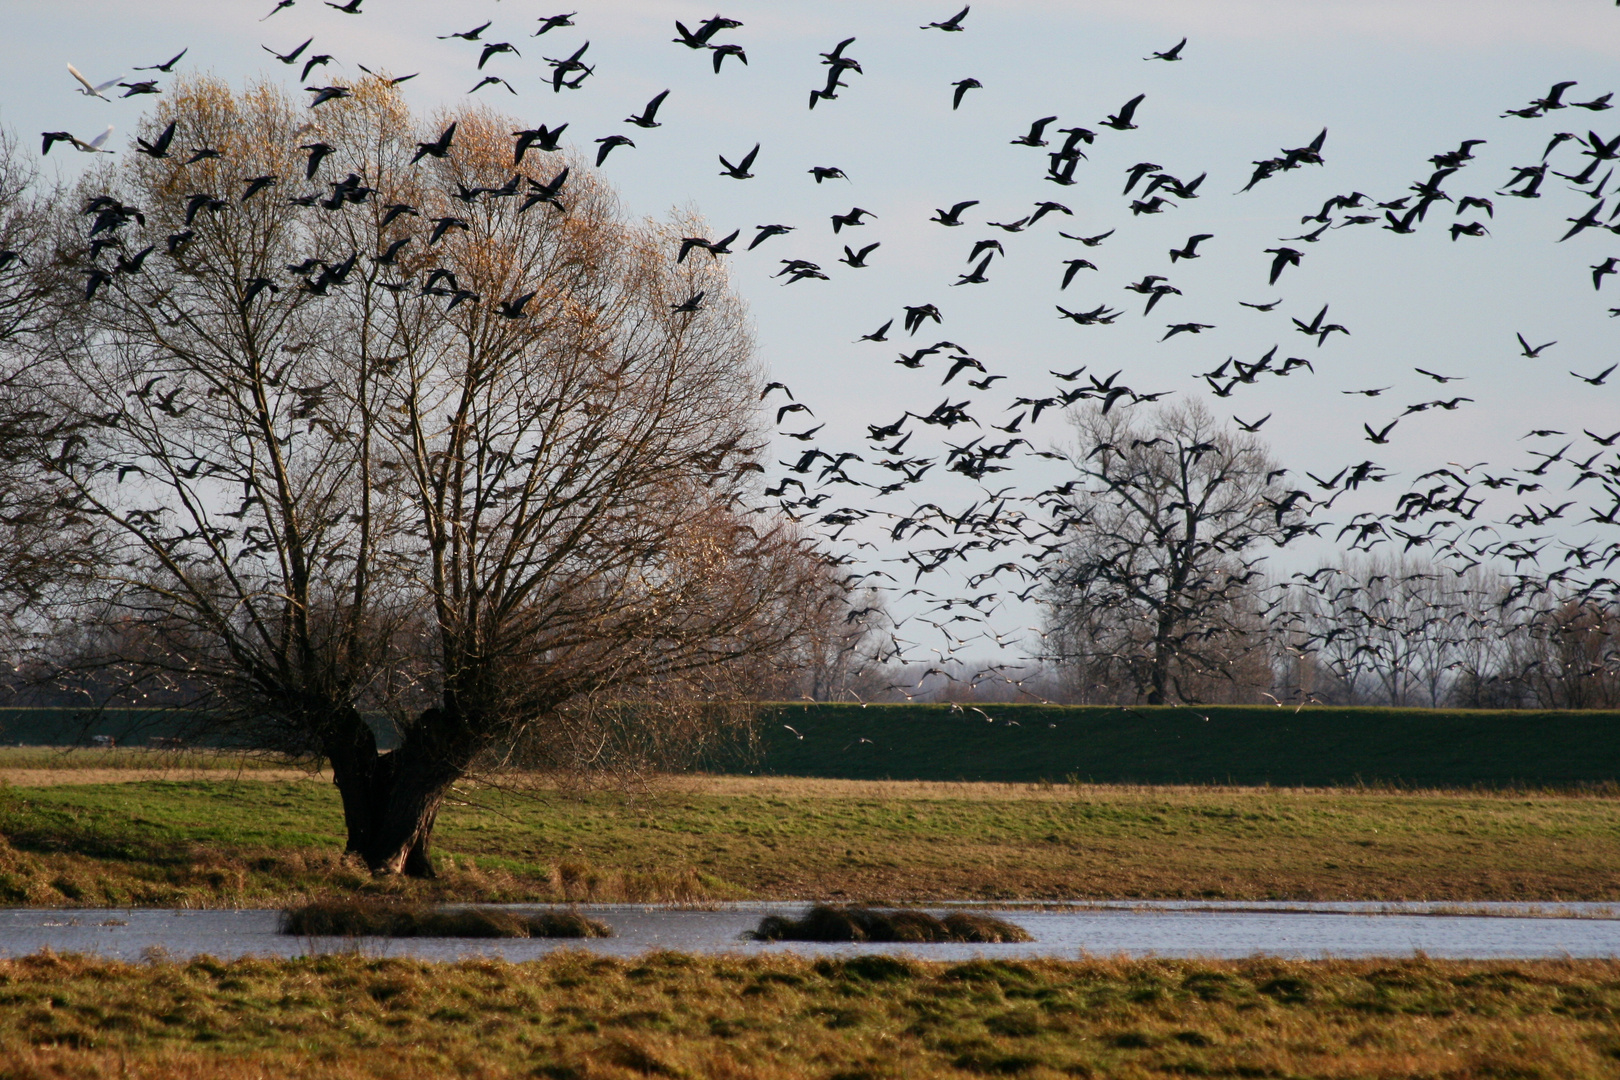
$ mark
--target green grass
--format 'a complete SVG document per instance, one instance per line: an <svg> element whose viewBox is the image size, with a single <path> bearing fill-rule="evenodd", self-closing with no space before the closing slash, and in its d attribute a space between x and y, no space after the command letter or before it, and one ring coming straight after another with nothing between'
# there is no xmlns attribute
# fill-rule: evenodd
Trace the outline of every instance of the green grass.
<svg viewBox="0 0 1620 1080"><path fill-rule="evenodd" d="M48 954L0 963L0 1080L66 1077L307 1078L630 1080L643 1077L805 1080L1010 1076L1047 1080L1063 1077L1392 1077L1553 1079L1613 1076L1620 1070L1620 962L1244 961L916 962L879 956L813 961L786 955L746 958L652 954L631 962L566 952L531 964L485 960L447 965L350 955L291 960L125 964Z"/></svg>
<svg viewBox="0 0 1620 1080"><path fill-rule="evenodd" d="M17 747L0 747L0 770L63 771L111 770L118 771L289 771L298 769L299 765L280 754L257 752L232 752L201 748L155 748L143 746L106 748L38 745Z"/></svg>
<svg viewBox="0 0 1620 1080"><path fill-rule="evenodd" d="M1558 900L1620 901L1620 805L1602 794L904 785L720 778L638 795L465 790L441 814L435 843L444 877L436 883L375 882L342 854L341 812L334 788L318 781L148 782L8 790L0 800L0 904L275 905L355 891L429 900L495 901L773 899L885 900L1099 898Z"/></svg>
<svg viewBox="0 0 1620 1080"><path fill-rule="evenodd" d="M768 707L762 714L763 753L756 759L726 758L718 771L745 770L774 775L868 779L1019 782L1079 780L1104 783L1344 786L1365 783L1437 787L1498 786L1572 786L1613 783L1620 778L1620 713L1441 710L1309 707L1303 709L1241 706L1115 708L1111 707L787 704Z"/></svg>

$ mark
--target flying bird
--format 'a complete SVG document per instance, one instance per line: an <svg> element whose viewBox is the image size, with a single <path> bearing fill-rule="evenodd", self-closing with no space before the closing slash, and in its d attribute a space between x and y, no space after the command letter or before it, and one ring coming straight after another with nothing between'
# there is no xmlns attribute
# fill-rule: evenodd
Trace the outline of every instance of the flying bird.
<svg viewBox="0 0 1620 1080"><path fill-rule="evenodd" d="M1089 237L1080 237L1061 232L1058 234L1063 238L1077 241L1088 247L1097 247L1117 230L1111 229L1104 233Z"/></svg>
<svg viewBox="0 0 1620 1080"><path fill-rule="evenodd" d="M348 88L337 86L328 86L326 87L305 87L306 90L314 92L316 95L309 104L308 108L313 109L326 102L352 96L352 91Z"/></svg>
<svg viewBox="0 0 1620 1080"><path fill-rule="evenodd" d="M928 220L952 227L963 225L959 215L965 210L979 204L979 200L967 200L955 204L948 210L936 209L934 217Z"/></svg>
<svg viewBox="0 0 1620 1080"><path fill-rule="evenodd" d="M865 261L871 252L880 246L880 242L874 242L864 247L858 252L852 250L847 244L844 248L845 257L839 260L853 268L864 268L868 265Z"/></svg>
<svg viewBox="0 0 1620 1080"><path fill-rule="evenodd" d="M451 216L431 219L434 227L430 237L429 246L436 244L443 238L450 229L457 228L467 231L471 227L469 223L461 219Z"/></svg>
<svg viewBox="0 0 1620 1080"><path fill-rule="evenodd" d="M502 53L509 53L521 57L521 54L515 46L508 42L484 44L477 67L480 71L485 64L492 56Z"/></svg>
<svg viewBox="0 0 1620 1080"><path fill-rule="evenodd" d="M1617 266L1620 266L1620 260L1615 257L1609 257L1602 263L1591 267L1594 289L1600 289L1603 277L1617 273Z"/></svg>
<svg viewBox="0 0 1620 1080"><path fill-rule="evenodd" d="M300 75L300 80L307 80L314 68L327 65L335 59L331 54L316 54L307 59Z"/></svg>
<svg viewBox="0 0 1620 1080"><path fill-rule="evenodd" d="M1180 54L1189 39L1185 37L1171 48L1162 52L1154 52L1143 60L1152 60L1156 59L1168 61L1179 61L1181 58Z"/></svg>
<svg viewBox="0 0 1620 1080"><path fill-rule="evenodd" d="M1620 364L1611 365L1595 376L1586 376L1572 371L1569 373L1584 382L1594 386L1603 386L1607 378Z"/></svg>
<svg viewBox="0 0 1620 1080"><path fill-rule="evenodd" d="M1299 266L1303 253L1295 249L1283 247L1276 249L1265 249L1265 252L1275 256L1271 266L1269 283L1274 285L1277 281L1286 265Z"/></svg>
<svg viewBox="0 0 1620 1080"><path fill-rule="evenodd" d="M553 29L574 26L572 19L578 12L574 12L564 15L560 15L540 17L539 20L542 24L533 36L538 37Z"/></svg>
<svg viewBox="0 0 1620 1080"><path fill-rule="evenodd" d="M727 56L734 56L744 64L748 64L746 54L741 46L733 44L725 44L712 47L713 67L715 74L719 74L724 60Z"/></svg>
<svg viewBox="0 0 1620 1080"><path fill-rule="evenodd" d="M923 29L934 28L949 32L961 32L965 29L961 24L969 12L970 7L966 7L948 19L940 22L932 22L919 27Z"/></svg>
<svg viewBox="0 0 1620 1080"><path fill-rule="evenodd" d="M390 86L396 86L404 82L418 77L420 73L415 73L404 76L394 77L385 76L363 65L356 65L364 73L380 80Z"/></svg>
<svg viewBox="0 0 1620 1080"><path fill-rule="evenodd" d="M735 179L743 180L751 178L755 175L748 171L759 153L760 144L756 143L754 147L736 164L729 162L723 155L718 158L723 167L723 171L720 175L728 176Z"/></svg>
<svg viewBox="0 0 1620 1080"><path fill-rule="evenodd" d="M1116 115L1111 115L1100 123L1105 126L1119 130L1133 130L1137 128L1133 121L1135 111L1145 98L1145 94L1139 94L1127 102Z"/></svg>
<svg viewBox="0 0 1620 1080"><path fill-rule="evenodd" d="M1389 432L1399 423L1398 419L1391 422L1381 430L1376 432L1368 425L1364 423L1364 429L1367 434L1367 441L1380 445L1388 443Z"/></svg>
<svg viewBox="0 0 1620 1080"><path fill-rule="evenodd" d="M662 125L654 119L659 108L671 91L666 89L651 99L644 107L640 114L626 118L625 122L644 128L654 128Z"/></svg>
<svg viewBox="0 0 1620 1080"><path fill-rule="evenodd" d="M1096 266L1088 260L1081 258L1067 260L1064 264L1066 269L1059 289L1066 290L1079 270L1084 269L1098 270Z"/></svg>
<svg viewBox="0 0 1620 1080"><path fill-rule="evenodd" d="M472 88L468 92L468 94L475 93L485 86L498 84L503 86L511 93L516 95L517 91L503 78L496 76L490 75L484 77Z"/></svg>
<svg viewBox="0 0 1620 1080"><path fill-rule="evenodd" d="M423 156L430 156L441 160L448 154L457 126L457 122L453 122L432 142L418 142L416 152L411 161L413 165L420 161Z"/></svg>
<svg viewBox="0 0 1620 1080"><path fill-rule="evenodd" d="M446 40L454 38L462 39L471 42L479 41L481 33L493 24L491 22L487 22L469 31L454 33L447 35L442 35L438 36L438 40Z"/></svg>
<svg viewBox="0 0 1620 1080"><path fill-rule="evenodd" d="M60 141L70 143L77 151L89 153L114 153L114 151L102 149L103 145L114 129L110 124L107 129L100 135L87 142L79 139L68 132L62 131L43 133L42 155L48 154L53 144Z"/></svg>
<svg viewBox="0 0 1620 1080"><path fill-rule="evenodd" d="M984 275L994 257L994 253L987 253L976 267L970 272L961 276L953 285L960 285L974 283L986 283L989 279Z"/></svg>
<svg viewBox="0 0 1620 1080"><path fill-rule="evenodd" d="M165 158L174 136L176 128L176 122L171 121L152 143L148 143L146 140L136 137L137 153L142 153L157 159Z"/></svg>
<svg viewBox="0 0 1620 1080"><path fill-rule="evenodd" d="M260 46L263 50L269 53L284 64L291 65L295 63L303 52L313 41L312 36L287 54L280 54L266 46Z"/></svg>
<svg viewBox="0 0 1620 1080"><path fill-rule="evenodd" d="M1010 141L1014 145L1023 145L1035 147L1043 147L1049 144L1043 137L1045 127L1059 119L1055 116L1048 116L1032 122L1030 129L1027 133Z"/></svg>
<svg viewBox="0 0 1620 1080"><path fill-rule="evenodd" d="M70 63L66 66L72 77L82 85L78 92L88 97L93 97L111 101L101 92L121 83L119 82L125 77L121 75L95 86Z"/></svg>
<svg viewBox="0 0 1620 1080"><path fill-rule="evenodd" d="M154 70L162 72L166 74L171 73L174 66L189 50L189 46L164 63L146 66L138 66L133 69L137 71L144 70Z"/></svg>
<svg viewBox="0 0 1620 1080"><path fill-rule="evenodd" d="M594 140L600 145L596 160L596 164L598 168L602 166L611 151L618 146L626 146L635 147L634 142L625 136L616 134Z"/></svg>
<svg viewBox="0 0 1620 1080"><path fill-rule="evenodd" d="M1521 333L1516 335L1522 350L1522 355L1526 358L1538 358L1541 352L1545 349L1558 343L1555 341L1551 341L1542 345L1531 347Z"/></svg>
<svg viewBox="0 0 1620 1080"><path fill-rule="evenodd" d="M975 78L970 77L958 81L951 84L956 88L953 95L953 111L957 110L968 90L978 88L983 88L983 84Z"/></svg>
<svg viewBox="0 0 1620 1080"><path fill-rule="evenodd" d="M1179 259L1194 259L1199 257L1196 251L1197 245L1203 241L1213 238L1213 234L1197 234L1189 237L1181 249L1172 249L1168 252L1173 265Z"/></svg>
<svg viewBox="0 0 1620 1080"><path fill-rule="evenodd" d="M854 227L864 225L863 216L871 216L875 218L870 212L859 207L855 207L845 214L836 214L831 216L834 234L838 234L843 227Z"/></svg>

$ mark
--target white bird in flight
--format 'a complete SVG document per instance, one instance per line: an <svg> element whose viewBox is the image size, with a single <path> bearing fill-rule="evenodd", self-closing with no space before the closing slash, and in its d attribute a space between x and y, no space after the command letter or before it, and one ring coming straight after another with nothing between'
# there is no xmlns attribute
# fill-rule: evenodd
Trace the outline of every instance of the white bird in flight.
<svg viewBox="0 0 1620 1080"><path fill-rule="evenodd" d="M101 92L118 84L124 76L119 76L97 85L92 85L89 80L70 63L66 65L70 74L84 87L78 91L86 96L95 97L111 101Z"/></svg>
<svg viewBox="0 0 1620 1080"><path fill-rule="evenodd" d="M93 153L114 153L114 151L101 149L114 129L110 124L103 133L87 142L80 139L65 131L43 133L42 154L48 154L53 144L59 141L67 142L80 152Z"/></svg>

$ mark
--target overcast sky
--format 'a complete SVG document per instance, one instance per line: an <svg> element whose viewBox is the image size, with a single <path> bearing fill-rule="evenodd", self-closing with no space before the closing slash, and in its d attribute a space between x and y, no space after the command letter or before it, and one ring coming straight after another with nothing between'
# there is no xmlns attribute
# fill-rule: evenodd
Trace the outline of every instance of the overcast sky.
<svg viewBox="0 0 1620 1080"><path fill-rule="evenodd" d="M1370 2L1366 0L1100 0L975 2L960 34L918 29L959 9L952 1L765 3L735 0L719 11L745 24L713 39L742 45L749 61L711 69L711 55L672 43L677 18L693 28L715 9L659 0L543 4L536 0L364 0L359 17L307 0L261 21L274 0L76 0L58 4L0 0L9 47L0 74L0 120L38 149L37 132L64 128L87 139L112 123L120 150L152 97L104 102L75 94L67 62L98 82L190 49L175 73L206 71L237 84L296 75L261 49L289 50L308 37L336 62L311 74L310 86L360 79L359 66L418 76L403 89L423 115L459 104L476 81L479 44L435 38L493 21L482 40L513 42L523 55L495 55L485 68L519 90L486 87L476 96L528 126L565 123L576 147L615 132L633 137L603 168L634 215L696 209L716 234L777 222L796 230L731 258L733 279L756 318L761 361L826 423L822 446L865 450L864 426L965 398L982 423L1005 423L1013 398L1051 393L1050 369L1114 372L1136 389L1205 399L1219 416L1272 417L1261 431L1283 465L1324 475L1369 456L1401 477L1333 510L1384 509L1415 475L1450 461L1523 469L1550 439L1520 438L1534 427L1605 434L1620 427L1620 377L1593 388L1567 372L1595 373L1614 362L1620 280L1594 293L1589 267L1620 251L1620 237L1594 229L1558 245L1564 222L1593 203L1550 176L1538 201L1496 196L1516 165L1536 164L1553 132L1620 134L1620 113L1565 109L1534 120L1499 117L1567 79L1579 82L1565 100L1585 101L1616 88L1620 10L1605 0ZM1265 249L1304 232L1299 220L1337 193L1395 199L1465 137L1489 140L1445 190L1494 198L1496 218L1436 205L1421 233L1404 237L1370 224L1328 231L1273 288ZM939 357L915 372L892 363L906 342L854 343L909 304L937 303L946 319L908 343L958 342L1004 380L986 392L941 385ZM1044 181L1045 151L1009 142L1046 115L1100 131L1070 188ZM1199 197L1158 215L1134 217L1122 192L1127 168L1151 161L1184 180L1208 172ZM1197 375L1231 356L1253 361L1273 345L1315 366L1213 399ZM1325 166L1291 170L1238 195L1256 160L1305 144L1326 127ZM818 55L848 36L865 74L848 73L838 99L807 109L808 92L825 81ZM566 56L587 41L595 73L578 91L552 92L544 57ZM1007 247L984 283L953 287L974 241L996 237ZM1381 428L1411 403L1461 394L1475 401L1403 419L1385 446L1368 445L1362 424ZM1308 320L1323 306L1351 331L1320 346L1293 331L1290 316ZM1031 493L1060 475L1049 463L1027 458L995 481ZM976 498L976 484L954 477L918 487L918 497L959 508ZM1122 286L1152 272L1179 288L1144 319L1141 300ZM1107 303L1127 311L1114 326L1075 327L1056 312ZM814 260L832 279L784 286L773 277L784 257ZM1016 236L985 225L1023 217L1044 198L1068 206ZM671 90L654 131L621 122L663 89ZM733 160L761 144L751 181L720 177L717 154ZM1114 132L1098 123L1139 92L1138 130ZM876 218L835 238L828 217L857 205ZM1171 265L1166 252L1196 233L1211 233L1196 261ZM929 222L935 208L980 199L954 230ZM878 241L867 270L838 265L843 246ZM576 25L532 38L538 17L577 9ZM1063 259L1083 256L1098 264L1059 292ZM1554 168L1573 173L1586 163L1573 142L1554 151ZM1042 449L1067 435L1055 416L1030 436ZM1520 356L1515 333L1555 345L1536 360ZM1479 220L1491 235L1450 240L1446 226ZM86 160L59 148L44 164L69 174ZM952 82L970 76L983 83L952 111ZM810 166L840 166L851 179L815 184ZM1058 236L1117 230L1091 250ZM1143 60L1188 37L1180 62ZM1213 325L1160 343L1169 323ZM1032 617L1016 606L997 619L1010 628ZM1414 367L1466 378L1440 387ZM1341 391L1392 386L1376 400ZM1270 314L1238 306L1283 299ZM1331 557L1321 546L1291 559Z"/></svg>

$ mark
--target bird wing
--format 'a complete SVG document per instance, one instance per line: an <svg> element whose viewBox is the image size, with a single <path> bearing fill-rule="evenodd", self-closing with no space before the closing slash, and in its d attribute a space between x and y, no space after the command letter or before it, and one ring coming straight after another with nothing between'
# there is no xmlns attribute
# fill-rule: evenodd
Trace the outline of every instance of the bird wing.
<svg viewBox="0 0 1620 1080"><path fill-rule="evenodd" d="M100 149L112 133L114 129L112 125L109 125L104 132L92 139L88 144L92 149Z"/></svg>
<svg viewBox="0 0 1620 1080"><path fill-rule="evenodd" d="M74 78L84 86L86 90L92 93L97 92L95 87L69 62L67 69Z"/></svg>

